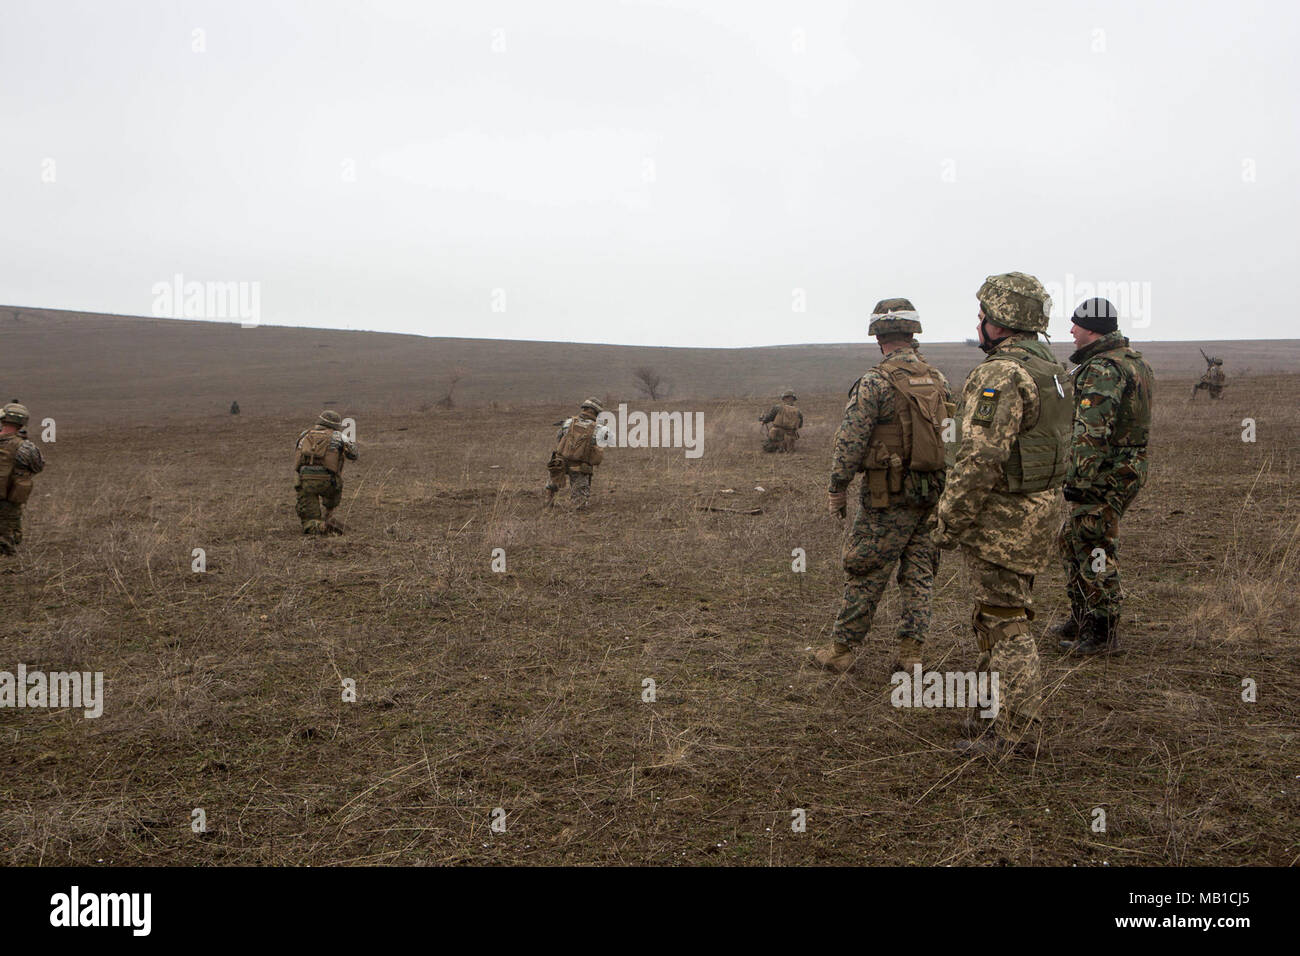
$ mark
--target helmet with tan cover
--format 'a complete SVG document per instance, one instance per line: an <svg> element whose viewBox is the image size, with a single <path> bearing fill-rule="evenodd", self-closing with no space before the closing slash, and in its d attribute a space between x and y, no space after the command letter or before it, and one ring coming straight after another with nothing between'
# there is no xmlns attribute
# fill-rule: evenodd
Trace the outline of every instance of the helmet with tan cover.
<svg viewBox="0 0 1300 956"><path fill-rule="evenodd" d="M0 422L16 425L20 427L25 426L31 417L27 408L15 399L0 410Z"/></svg>
<svg viewBox="0 0 1300 956"><path fill-rule="evenodd" d="M319 425L338 430L342 427L342 419L338 412L330 409L326 409L321 412L318 421Z"/></svg>

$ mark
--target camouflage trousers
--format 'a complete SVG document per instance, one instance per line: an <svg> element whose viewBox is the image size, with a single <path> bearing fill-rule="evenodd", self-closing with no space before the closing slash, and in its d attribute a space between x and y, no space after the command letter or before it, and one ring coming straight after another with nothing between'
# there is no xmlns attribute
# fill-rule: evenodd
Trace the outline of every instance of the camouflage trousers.
<svg viewBox="0 0 1300 956"><path fill-rule="evenodd" d="M593 474L580 471L572 467L566 467L564 471L555 470L550 473L550 479L545 487L549 497L553 498L556 492L562 489L567 481L570 488L570 498L577 510L586 510L590 505L591 489Z"/></svg>
<svg viewBox="0 0 1300 956"><path fill-rule="evenodd" d="M936 523L934 507L897 507L874 509L860 503L848 542L844 546L842 557L847 577L841 608L834 625L833 640L839 643L860 644L869 633L877 607L896 565L902 609L896 635L899 639L910 637L924 642L931 620L931 599L934 576L938 568L939 553L929 536Z"/></svg>
<svg viewBox="0 0 1300 956"><path fill-rule="evenodd" d="M997 676L997 715L992 720L995 731L1007 738L1035 732L1040 723L1042 700L1041 669L1036 645L1028 626L1033 616L1032 601L1033 575L1020 574L984 560L971 549L962 547L975 606L972 623L980 653L978 670Z"/></svg>
<svg viewBox="0 0 1300 956"><path fill-rule="evenodd" d="M310 474L299 474L294 486L296 493L296 512L305 534L326 534L324 517L340 504L342 492L342 479L332 474Z"/></svg>
<svg viewBox="0 0 1300 956"><path fill-rule="evenodd" d="M21 525L22 509L22 504L8 501L0 500L0 554L13 554L22 541L22 529Z"/></svg>
<svg viewBox="0 0 1300 956"><path fill-rule="evenodd" d="M790 452L794 450L797 437L796 431L773 426L769 426L768 434L763 443L762 450L769 453L776 452Z"/></svg>
<svg viewBox="0 0 1300 956"><path fill-rule="evenodd" d="M1067 584L1067 591L1075 616L1092 615L1111 618L1119 618L1123 599L1119 570L1117 537L1123 509L1110 504L1072 504L1058 534L1058 546Z"/></svg>

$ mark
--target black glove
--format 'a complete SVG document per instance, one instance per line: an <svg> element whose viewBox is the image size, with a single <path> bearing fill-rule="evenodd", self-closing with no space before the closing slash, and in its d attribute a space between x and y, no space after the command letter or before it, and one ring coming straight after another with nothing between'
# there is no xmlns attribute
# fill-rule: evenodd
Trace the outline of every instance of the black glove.
<svg viewBox="0 0 1300 956"><path fill-rule="evenodd" d="M1065 500L1072 503L1099 504L1104 503L1101 495L1095 490L1090 488L1083 489L1067 485L1063 487L1062 492Z"/></svg>

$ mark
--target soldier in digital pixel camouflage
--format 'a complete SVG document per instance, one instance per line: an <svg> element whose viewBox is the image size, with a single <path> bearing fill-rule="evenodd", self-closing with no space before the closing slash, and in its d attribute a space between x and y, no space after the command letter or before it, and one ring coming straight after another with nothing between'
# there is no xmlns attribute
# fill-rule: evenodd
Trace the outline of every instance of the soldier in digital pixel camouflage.
<svg viewBox="0 0 1300 956"><path fill-rule="evenodd" d="M332 515L341 500L343 485L342 476L345 460L357 460L358 454L355 444L347 439L341 430L342 420L337 412L327 409L322 411L316 424L300 434L296 443L295 472L296 511L304 534L343 534L344 528Z"/></svg>
<svg viewBox="0 0 1300 956"><path fill-rule="evenodd" d="M847 578L841 608L834 625L832 642L814 652L814 663L835 673L848 671L871 628L876 608L896 567L901 606L892 670L908 670L919 663L930 622L933 581L939 554L930 536L935 525L934 510L944 486L943 422L953 414L952 396L946 377L922 357L914 336L922 330L917 311L907 298L884 299L875 306L868 332L876 337L884 359L853 384L834 443L828 502L831 514L845 515L848 487L860 471L864 474L852 533L841 554Z"/></svg>
<svg viewBox="0 0 1300 956"><path fill-rule="evenodd" d="M1149 365L1119 332L1115 307L1103 297L1081 302L1073 316L1072 335L1078 350L1069 359L1078 365L1073 372L1075 406L1070 458L1062 490L1069 510L1058 537L1071 608L1070 617L1047 632L1068 652L1081 656L1119 653L1119 624L1122 599L1117 549L1119 522L1148 479L1147 445L1150 432L1154 377Z"/></svg>
<svg viewBox="0 0 1300 956"><path fill-rule="evenodd" d="M1052 556L1059 506L1058 492L1066 471L1073 408L1068 373L1037 333L1046 332L1051 299L1035 277L1014 272L989 277L979 290L979 345L987 356L967 377L959 409L960 442L937 512L936 544L945 549L960 546L966 562L974 606L972 622L980 654L979 669L998 676L996 714L988 720L970 719L962 726L974 738L957 744L959 749L998 754L1033 750L1040 725L1042 696L1040 662L1031 629L1033 580Z"/></svg>
<svg viewBox="0 0 1300 956"><path fill-rule="evenodd" d="M27 438L25 427L30 417L28 409L16 400L0 409L0 554L12 555L23 541L22 522L23 507L32 492L34 475L42 471L45 463L39 448Z"/></svg>

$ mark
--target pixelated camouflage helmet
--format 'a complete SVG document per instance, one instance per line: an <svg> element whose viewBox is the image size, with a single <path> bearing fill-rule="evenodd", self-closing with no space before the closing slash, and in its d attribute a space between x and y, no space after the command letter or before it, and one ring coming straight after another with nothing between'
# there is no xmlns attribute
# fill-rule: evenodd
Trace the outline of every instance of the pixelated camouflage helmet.
<svg viewBox="0 0 1300 956"><path fill-rule="evenodd" d="M879 301L873 310L868 330L869 335L896 334L914 334L922 332L919 316L913 304L907 298L893 298Z"/></svg>
<svg viewBox="0 0 1300 956"><path fill-rule="evenodd" d="M329 428L338 429L342 427L342 419L338 412L330 409L326 409L320 413L318 424Z"/></svg>
<svg viewBox="0 0 1300 956"><path fill-rule="evenodd" d="M1018 272L1011 272L988 277L977 293L977 297L988 320L1004 328L1037 333L1046 331L1051 308L1051 298L1037 277Z"/></svg>
<svg viewBox="0 0 1300 956"><path fill-rule="evenodd" d="M585 409L589 409L598 414L604 411L602 404L595 398L587 398L581 403L580 408Z"/></svg>
<svg viewBox="0 0 1300 956"><path fill-rule="evenodd" d="M13 424L21 427L27 424L30 418L30 414L27 408L15 400L4 406L2 411L0 411L0 422Z"/></svg>

